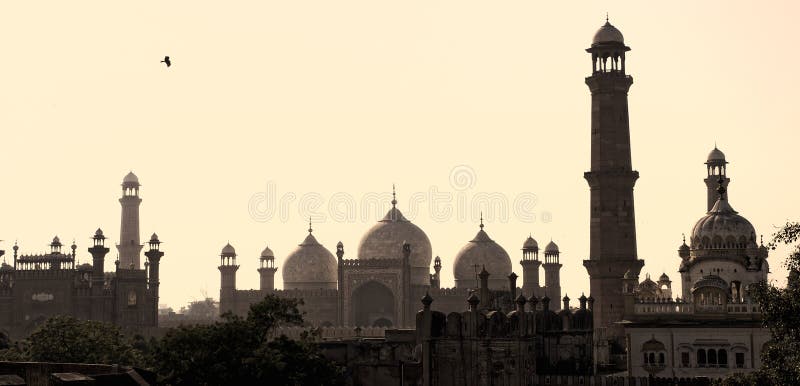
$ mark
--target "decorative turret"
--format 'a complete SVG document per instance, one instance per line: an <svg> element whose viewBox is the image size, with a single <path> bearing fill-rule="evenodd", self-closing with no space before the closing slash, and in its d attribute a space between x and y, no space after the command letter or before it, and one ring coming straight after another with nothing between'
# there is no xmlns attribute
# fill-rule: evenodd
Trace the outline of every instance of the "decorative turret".
<svg viewBox="0 0 800 386"><path fill-rule="evenodd" d="M152 312L153 323L157 324L158 316L158 305L159 295L160 275L159 271L160 265L160 261L164 254L160 249L161 242L156 233L153 233L148 243L148 251L144 253L147 258L146 267L149 271L149 277L148 286L150 291L150 295L153 299L151 312Z"/></svg>
<svg viewBox="0 0 800 386"><path fill-rule="evenodd" d="M260 266L258 270L260 277L260 290L270 292L275 289L274 282L274 276L277 270L275 266L275 259L274 254L271 249L267 246L261 253L259 260Z"/></svg>
<svg viewBox="0 0 800 386"><path fill-rule="evenodd" d="M553 296L556 300L554 307L557 312L559 308L559 305L557 301L561 296L560 274L560 270L562 266L560 263L560 254L559 247L551 240L547 245L545 249L545 262L543 266L545 274L545 286L548 294Z"/></svg>
<svg viewBox="0 0 800 386"><path fill-rule="evenodd" d="M110 249L105 247L105 237L102 230L99 227L92 238L93 245L87 250L92 256L93 262L92 277L91 279L92 293L96 295L101 294L103 289L105 280L104 273L104 259Z"/></svg>
<svg viewBox="0 0 800 386"><path fill-rule="evenodd" d="M220 265L218 268L221 273L221 292L235 291L236 287L236 272L239 268L239 266L236 262L237 255L233 246L228 242L222 249L220 255Z"/></svg>
<svg viewBox="0 0 800 386"><path fill-rule="evenodd" d="M541 288L539 280L539 268L541 265L538 254L539 250L537 241L530 234L529 237L524 241L522 249L523 257L520 263L522 265L523 275L523 283L522 290L523 292L532 296L541 296Z"/></svg>
<svg viewBox="0 0 800 386"><path fill-rule="evenodd" d="M440 273L442 266L441 259L438 255L434 259L434 272L431 276L431 288L439 289L441 285L440 277Z"/></svg>
<svg viewBox="0 0 800 386"><path fill-rule="evenodd" d="M726 170L727 163L724 153L718 149L715 144L714 148L709 154L705 163L707 167L707 178L703 179L707 187L707 211L711 211L715 203L720 196L718 192L718 187L720 183L725 191L731 179L727 177ZM727 193L723 193L722 198L727 200Z"/></svg>

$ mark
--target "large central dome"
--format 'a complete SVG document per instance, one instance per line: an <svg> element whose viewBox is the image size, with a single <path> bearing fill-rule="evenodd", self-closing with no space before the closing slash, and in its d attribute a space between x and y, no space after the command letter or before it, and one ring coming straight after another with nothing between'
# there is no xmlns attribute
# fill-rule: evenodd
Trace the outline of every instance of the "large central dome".
<svg viewBox="0 0 800 386"><path fill-rule="evenodd" d="M392 200L393 206L381 220L366 232L359 243L358 252L358 259L402 259L402 247L404 242L409 243L411 248L410 263L412 271L411 278L412 284L419 285L430 285L430 267L432 259L432 248L428 236L418 227L407 219L403 215L396 207L396 200Z"/></svg>
<svg viewBox="0 0 800 386"><path fill-rule="evenodd" d="M755 238L755 231L753 226L748 220L737 213L730 205L726 199L720 198L709 212L696 223L692 231L691 242L692 249L711 249L734 248L741 249L745 248L747 243Z"/></svg>

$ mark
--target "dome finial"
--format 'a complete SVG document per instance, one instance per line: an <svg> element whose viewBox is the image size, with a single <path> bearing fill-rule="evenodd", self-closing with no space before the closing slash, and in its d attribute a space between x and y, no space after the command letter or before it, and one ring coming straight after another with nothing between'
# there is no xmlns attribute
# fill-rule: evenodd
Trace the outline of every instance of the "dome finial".
<svg viewBox="0 0 800 386"><path fill-rule="evenodd" d="M682 233L683 244L685 244L686 240L685 233Z"/></svg>
<svg viewBox="0 0 800 386"><path fill-rule="evenodd" d="M309 217L309 227L308 231L310 235L313 231L311 217Z"/></svg>
<svg viewBox="0 0 800 386"><path fill-rule="evenodd" d="M606 22L609 23L609 14L610 13L606 12Z"/></svg>
<svg viewBox="0 0 800 386"><path fill-rule="evenodd" d="M480 224L479 226L481 230L484 228L482 212L481 210L480 215Z"/></svg>
<svg viewBox="0 0 800 386"><path fill-rule="evenodd" d="M394 208L395 207L396 207L397 202L396 197L396 193L395 184L393 184L392 189L393 189L392 194L393 198L391 202Z"/></svg>

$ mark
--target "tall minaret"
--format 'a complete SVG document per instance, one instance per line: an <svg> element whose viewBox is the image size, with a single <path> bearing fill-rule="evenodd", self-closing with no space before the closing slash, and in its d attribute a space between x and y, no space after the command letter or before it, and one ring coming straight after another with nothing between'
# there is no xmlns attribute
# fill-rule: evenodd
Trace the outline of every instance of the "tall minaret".
<svg viewBox="0 0 800 386"><path fill-rule="evenodd" d="M539 270L541 263L539 260L538 253L539 250L537 241L530 235L525 241L522 248L523 254L523 258L520 262L523 272L523 283L522 290L524 295L531 297L538 297L542 296L540 293Z"/></svg>
<svg viewBox="0 0 800 386"><path fill-rule="evenodd" d="M592 75L584 79L592 94L591 115L591 171L584 174L591 190L590 211L590 254L584 265L589 273L591 295L597 300L593 311L595 328L608 328L608 336L618 340L623 336L622 328L614 324L622 319L624 309L623 276L628 269L637 277L645 261L637 259L633 188L639 175L637 171L632 171L627 93L633 82L632 77L625 73L625 53L631 49L625 45L622 33L607 21L595 34L591 47L586 50L592 57Z"/></svg>
<svg viewBox="0 0 800 386"><path fill-rule="evenodd" d="M561 298L560 271L562 266L560 263L560 255L559 246L551 240L546 246L544 251L545 261L543 265L545 276L545 291L547 296L556 300L554 303L554 311L558 311L560 306L557 300Z"/></svg>
<svg viewBox="0 0 800 386"><path fill-rule="evenodd" d="M728 163L725 159L724 153L718 149L715 144L714 148L709 154L706 162L707 170L707 177L704 181L707 187L707 212L710 212L716 202L720 197L720 193L717 192L720 185L720 179L722 180L721 184L725 191L722 196L723 199L727 200L727 188L730 181L726 174L726 164Z"/></svg>
<svg viewBox="0 0 800 386"><path fill-rule="evenodd" d="M139 195L139 189L140 185L137 176L130 171L124 178L122 185L123 195L119 200L122 209L121 218L121 227L119 239L118 249L120 265L121 269L140 269L140 253L143 246L140 242L139 223L139 207L142 201Z"/></svg>

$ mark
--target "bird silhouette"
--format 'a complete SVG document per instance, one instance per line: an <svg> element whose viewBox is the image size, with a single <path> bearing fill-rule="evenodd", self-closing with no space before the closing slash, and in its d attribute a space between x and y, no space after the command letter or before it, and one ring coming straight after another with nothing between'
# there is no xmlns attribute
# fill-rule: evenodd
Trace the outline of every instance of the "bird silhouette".
<svg viewBox="0 0 800 386"><path fill-rule="evenodd" d="M171 65L170 57L165 55L164 60L161 61L161 63L165 63L167 67L170 67Z"/></svg>

